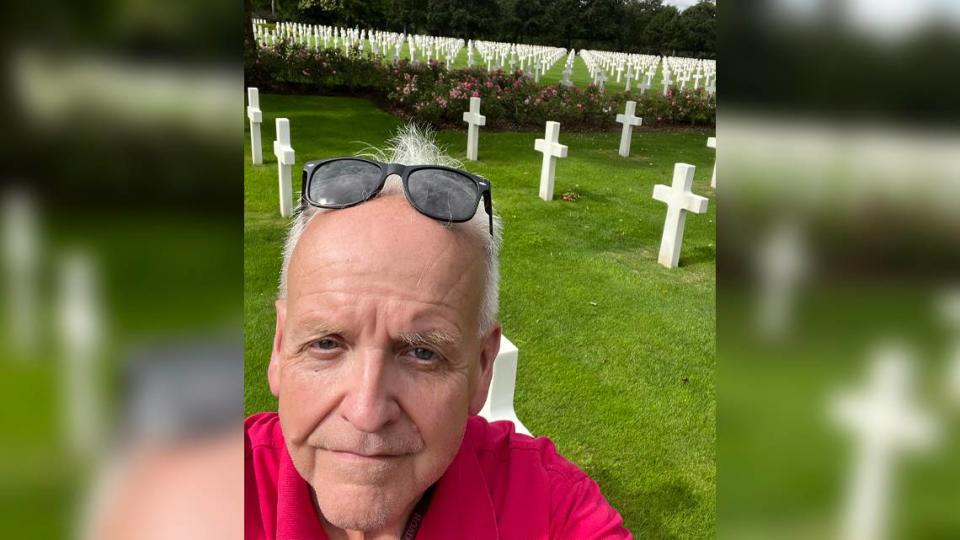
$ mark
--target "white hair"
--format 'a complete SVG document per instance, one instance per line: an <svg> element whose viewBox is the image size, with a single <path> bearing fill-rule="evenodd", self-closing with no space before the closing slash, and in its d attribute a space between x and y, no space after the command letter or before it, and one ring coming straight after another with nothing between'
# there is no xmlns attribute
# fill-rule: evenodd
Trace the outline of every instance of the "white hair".
<svg viewBox="0 0 960 540"><path fill-rule="evenodd" d="M499 253L502 241L502 223L497 215L492 216L494 234L490 235L490 220L481 201L474 216L468 222L447 224L472 236L484 249L486 267L484 289L480 310L480 335L485 335L496 321L499 301ZM399 129L396 135L388 139L386 148L380 149L369 147L357 155L387 163L397 163L405 165L437 165L462 169L462 163L446 154L438 145L430 128L410 124ZM319 208L301 202L291 223L284 246L278 296L282 299L286 297L288 269L294 250L311 219L317 215L336 210ZM389 179L378 196L403 195L402 183L395 177Z"/></svg>

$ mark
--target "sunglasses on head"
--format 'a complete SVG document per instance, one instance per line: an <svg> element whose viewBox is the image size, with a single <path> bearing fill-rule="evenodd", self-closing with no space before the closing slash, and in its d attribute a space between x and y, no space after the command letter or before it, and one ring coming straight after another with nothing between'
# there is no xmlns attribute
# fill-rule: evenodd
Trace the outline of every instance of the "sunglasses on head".
<svg viewBox="0 0 960 540"><path fill-rule="evenodd" d="M472 219L482 196L485 210L489 217L490 231L493 235L491 187L488 181L464 171L447 167L430 165L409 166L392 163L388 164L361 158L345 157L306 162L302 175L302 199L306 203L319 208L342 209L357 205L374 197L382 190L388 177L395 173L401 178L405 195L410 204L419 212L434 219L450 223L465 222Z"/></svg>

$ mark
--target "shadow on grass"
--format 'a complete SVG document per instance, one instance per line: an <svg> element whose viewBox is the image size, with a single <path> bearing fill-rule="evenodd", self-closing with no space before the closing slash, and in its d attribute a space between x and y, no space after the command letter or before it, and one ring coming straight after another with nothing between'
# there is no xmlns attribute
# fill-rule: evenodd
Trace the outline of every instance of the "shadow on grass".
<svg viewBox="0 0 960 540"><path fill-rule="evenodd" d="M679 263L680 267L686 267L695 266L716 261L716 248L702 245L686 251L686 256L682 251Z"/></svg>
<svg viewBox="0 0 960 540"><path fill-rule="evenodd" d="M675 539L681 537L667 523L671 521L685 521L682 515L686 513L696 513L700 506L699 500L687 484L675 481L659 485L656 489L644 491L639 493L629 491L608 474L606 470L601 470L592 477L601 487L604 495L622 516L628 516L632 519L625 522L625 526L633 532L635 538L654 539ZM705 523L700 531L704 538L711 537L710 531L714 528Z"/></svg>

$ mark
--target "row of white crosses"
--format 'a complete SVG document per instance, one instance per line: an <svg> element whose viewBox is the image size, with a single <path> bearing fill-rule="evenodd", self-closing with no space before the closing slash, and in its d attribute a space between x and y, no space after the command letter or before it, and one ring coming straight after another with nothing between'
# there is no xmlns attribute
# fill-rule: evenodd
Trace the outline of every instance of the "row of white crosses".
<svg viewBox="0 0 960 540"><path fill-rule="evenodd" d="M702 87L705 88L708 94L714 94L716 90L716 61L707 59L696 59L677 57L666 57L663 59L664 69L669 70L677 74L677 80L680 90L684 90L689 81L693 79L692 89L696 90Z"/></svg>
<svg viewBox="0 0 960 540"><path fill-rule="evenodd" d="M678 163L675 167L672 186L656 185L653 192L653 199L666 203L668 208L658 259L660 264L669 268L677 268L687 212L701 214L707 212L708 198L693 194L691 190L694 178L695 169L693 165ZM552 201L554 191L557 159L568 157L568 146L559 143L560 123L553 121L547 121L544 138L535 140L534 149L543 154L541 169L539 195L544 201ZM467 156L468 160L477 160L478 128L485 125L486 119L480 112L480 97L471 97L469 110L463 114L463 121L468 124ZM626 101L624 114L617 114L617 122L623 124L619 152L622 157L629 157L633 128L642 124L642 118L635 116L636 102ZM708 146L716 148L716 138L708 138ZM711 186L715 187L715 172Z"/></svg>
<svg viewBox="0 0 960 540"><path fill-rule="evenodd" d="M462 39L425 35L416 35L364 29L286 22L278 22L271 28L260 19L254 19L254 34L260 46L274 46L283 40L317 50L324 49L342 49L347 56L368 52L388 59L392 52L392 62L398 62L404 45L408 47L411 62L416 65L422 60L428 63L432 60L443 61L449 69L465 44Z"/></svg>
<svg viewBox="0 0 960 540"><path fill-rule="evenodd" d="M473 68L473 51L474 47L486 64L488 71L493 71L506 68L512 72L518 69L528 76L532 76L536 82L562 58L567 54L567 50L562 48L532 45L484 41L468 41L468 66Z"/></svg>
<svg viewBox="0 0 960 540"><path fill-rule="evenodd" d="M563 86L570 87L574 85L570 79L573 69L576 55L576 51L573 49L571 49L567 56L562 74L562 78L561 83Z"/></svg>
<svg viewBox="0 0 960 540"><path fill-rule="evenodd" d="M278 117L275 121L276 129L276 139L273 145L273 152L277 159L279 203L281 216L288 218L292 216L294 208L292 197L292 168L295 163L295 152L291 144L289 119ZM247 114L249 121L251 141L252 161L254 165L263 164L261 134L262 112L260 108L258 88L250 87L248 91L248 99Z"/></svg>
<svg viewBox="0 0 960 540"><path fill-rule="evenodd" d="M607 51L581 50L580 55L592 77L594 84L602 88L612 74L616 73L616 83L623 83L625 92L631 90L633 82L640 82L640 77L646 74L646 80L640 84L641 94L651 87L651 79L655 75L657 67L660 62L660 57L648 55L631 54Z"/></svg>
<svg viewBox="0 0 960 540"><path fill-rule="evenodd" d="M639 83L638 87L641 95L652 87L652 80L656 75L658 68L662 68L662 94L667 95L671 86L677 84L680 90L685 90L688 82L693 80L692 89L705 88L709 94L715 93L716 75L716 60L679 57L664 57L630 54L618 52L590 50L581 50L580 55L587 67L595 85L602 87L611 75L616 73L616 83L624 83L624 91L631 91L634 82Z"/></svg>
<svg viewBox="0 0 960 540"><path fill-rule="evenodd" d="M677 268L687 212L701 214L706 212L709 199L692 193L695 169L693 165L677 163L674 170L672 186L654 185L653 198L667 204L668 209L657 262L668 268ZM547 121L545 138L535 140L535 149L544 154L540 184L540 197L546 201L552 200L555 180L555 169L556 159L567 157L567 146L558 143L559 123ZM617 115L617 121L623 125L619 154L628 158L629 154L633 127L641 125L642 119L635 116L636 101L628 101L625 106L625 113Z"/></svg>
<svg viewBox="0 0 960 540"><path fill-rule="evenodd" d="M289 22L278 22L271 27L264 19L253 18L252 23L256 40L262 46L273 46L282 41L287 41L316 49L327 48L342 49L347 56L364 53L365 49L386 59L391 53L394 64L398 61L404 44L408 47L411 62L415 65L422 61L443 61L448 69L464 46L463 40L449 37L401 34L378 30L367 30ZM682 91L691 80L693 89L704 87L711 95L716 89L716 60L679 57L663 57L594 50L582 50L579 54L585 63L594 84L602 89L615 74L617 84L624 84L624 91L630 91L635 83L642 95L652 87L658 68L662 66L662 92L665 96L672 85L677 84ZM476 65L475 51L481 57L488 71L518 69L537 82L558 61L566 56L562 84L572 87L571 76L576 51L553 47L477 40L466 42L468 68Z"/></svg>

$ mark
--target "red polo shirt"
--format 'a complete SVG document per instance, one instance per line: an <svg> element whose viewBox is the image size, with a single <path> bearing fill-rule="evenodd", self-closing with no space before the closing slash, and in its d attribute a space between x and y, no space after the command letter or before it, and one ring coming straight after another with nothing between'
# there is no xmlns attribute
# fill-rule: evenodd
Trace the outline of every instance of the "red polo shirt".
<svg viewBox="0 0 960 540"><path fill-rule="evenodd" d="M508 422L489 422L479 417L470 417L459 452L437 485L417 536L418 540L443 539L631 539L631 534L623 527L621 517L605 500L596 483L576 466L558 455L552 442L544 437L534 438L514 433L513 424ZM313 507L309 484L297 472L286 449L277 413L260 413L245 419L245 540L314 540L327 538Z"/></svg>

